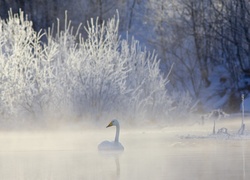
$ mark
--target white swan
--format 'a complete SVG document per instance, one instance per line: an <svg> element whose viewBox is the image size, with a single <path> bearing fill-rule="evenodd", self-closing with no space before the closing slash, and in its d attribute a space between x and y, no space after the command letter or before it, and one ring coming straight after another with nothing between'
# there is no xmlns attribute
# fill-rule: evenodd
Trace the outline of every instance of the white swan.
<svg viewBox="0 0 250 180"><path fill-rule="evenodd" d="M111 121L106 128L113 126L116 126L116 129L115 140L111 142L109 141L104 141L98 145L98 150L101 151L123 151L124 149L124 148L120 142L119 141L120 126L118 120L115 119Z"/></svg>

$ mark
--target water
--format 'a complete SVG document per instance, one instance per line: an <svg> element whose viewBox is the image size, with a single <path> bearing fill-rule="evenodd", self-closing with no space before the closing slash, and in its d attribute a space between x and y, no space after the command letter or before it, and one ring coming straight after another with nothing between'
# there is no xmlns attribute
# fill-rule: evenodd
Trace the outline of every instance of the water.
<svg viewBox="0 0 250 180"><path fill-rule="evenodd" d="M185 139L181 139L179 134L185 134L182 129L172 130L168 129L162 130L122 130L120 139L126 150L121 153L99 153L96 146L103 140L113 139L114 133L113 129L105 130L101 131L84 131L34 132L4 132L0 133L0 180L78 180L97 179L109 180L116 179L127 180L138 179L159 180L163 179L178 180L199 180L224 179L231 180L240 179L245 180L250 178L250 140L244 140L206 139L195 138ZM198 132L192 131L194 134Z"/></svg>

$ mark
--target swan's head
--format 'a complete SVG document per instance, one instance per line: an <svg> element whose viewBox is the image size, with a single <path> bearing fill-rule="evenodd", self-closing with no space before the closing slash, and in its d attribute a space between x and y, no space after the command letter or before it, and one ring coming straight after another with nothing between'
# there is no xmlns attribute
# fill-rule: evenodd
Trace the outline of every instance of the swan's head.
<svg viewBox="0 0 250 180"><path fill-rule="evenodd" d="M111 121L106 128L113 126L119 126L119 124L118 120L115 119Z"/></svg>

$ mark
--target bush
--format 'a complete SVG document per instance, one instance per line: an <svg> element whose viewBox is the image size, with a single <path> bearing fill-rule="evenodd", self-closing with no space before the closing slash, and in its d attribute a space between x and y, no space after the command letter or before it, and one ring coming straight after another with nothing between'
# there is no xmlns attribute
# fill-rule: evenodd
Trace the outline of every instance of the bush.
<svg viewBox="0 0 250 180"><path fill-rule="evenodd" d="M1 84L0 88L1 96L1 112L3 117L8 119L13 118L29 117L32 119L51 116L55 118L72 116L79 117L87 117L91 119L101 120L108 117L121 116L125 119L134 119L139 117L152 120L160 118L163 119L167 117L173 104L173 100L168 94L166 90L167 78L162 77L159 67L159 61L155 53L151 53L140 47L139 42L133 39L121 39L118 34L119 17L117 16L101 24L91 19L85 29L88 35L86 39L82 38L78 31L74 32L66 18L64 31L60 31L60 26L59 19L55 37L52 30L48 29L47 33L35 32L32 27L32 23L25 18L23 12L13 15L10 11L9 20L0 20L0 52ZM42 38L47 40L42 42Z"/></svg>

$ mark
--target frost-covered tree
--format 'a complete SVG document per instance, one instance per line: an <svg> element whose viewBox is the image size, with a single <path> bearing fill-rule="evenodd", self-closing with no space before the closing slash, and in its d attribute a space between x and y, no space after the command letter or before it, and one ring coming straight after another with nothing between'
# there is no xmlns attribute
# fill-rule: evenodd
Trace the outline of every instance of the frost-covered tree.
<svg viewBox="0 0 250 180"><path fill-rule="evenodd" d="M33 115L38 111L37 106L40 110L43 108L44 96L47 96L48 87L46 86L48 77L46 73L49 73L46 63L44 60L43 53L44 50L40 41L42 34L39 32L35 32L32 27L32 22L28 21L21 11L19 16L18 14L13 15L10 10L8 21L1 20L0 23L1 29L0 33L1 39L0 57L1 73L1 103L1 107L2 115L7 116L14 116L27 111Z"/></svg>
<svg viewBox="0 0 250 180"><path fill-rule="evenodd" d="M78 32L80 27L74 32L71 22L66 19L64 23L64 29L60 27L59 19L56 30L49 29L44 35L40 32L35 32L32 27L32 22L27 19L22 12L13 15L11 12L9 17L6 21L0 20L0 61L1 75L0 73L1 85L0 89L1 95L1 101L0 101L2 117L11 118L31 117L33 119L40 117L47 118L52 116L53 118L72 117L86 117L93 120L102 120L107 117L121 116L125 119L132 119L142 118L145 120L169 119L171 109L176 107L166 88L168 81L168 76L164 77L160 71L160 62L155 53L151 53L141 47L136 39L121 39L118 30L120 17L116 16L100 24L98 19L91 19L85 28L87 38L83 38ZM41 41L42 37L46 39L46 44Z"/></svg>
<svg viewBox="0 0 250 180"><path fill-rule="evenodd" d="M160 62L157 57L155 53L150 53L140 47L139 42L133 39L132 39L130 43L126 40L122 41L121 51L123 58L127 59L128 66L130 70L126 81L127 87L130 91L127 95L128 102L129 104L128 108L129 108L128 112L131 112L131 116L141 116L141 118L151 118L153 119L168 115L168 114L172 101L167 93L166 89L166 85L168 82L167 78L164 78L160 71Z"/></svg>
<svg viewBox="0 0 250 180"><path fill-rule="evenodd" d="M56 67L63 67L57 72L63 72L59 77L60 87L64 84L63 90L68 90L66 94L70 97L72 105L81 115L94 115L94 118L100 119L104 115L115 113L130 114L130 117L135 117L139 114L149 114L153 116L152 111L155 115L161 112L167 115L168 109L166 105L169 105L169 99L167 96L165 87L167 82L160 73L159 62L156 55L148 52L140 47L139 42L133 39L129 40L120 40L118 33L119 22L117 18L113 18L108 21L100 24L97 18L96 22L92 19L85 28L88 35L88 39L80 39L79 44L66 38L73 37L70 33L69 29L61 33L56 42L68 42L66 43L59 43L61 48L65 48L62 53L59 53L60 58L56 61L62 65Z"/></svg>

